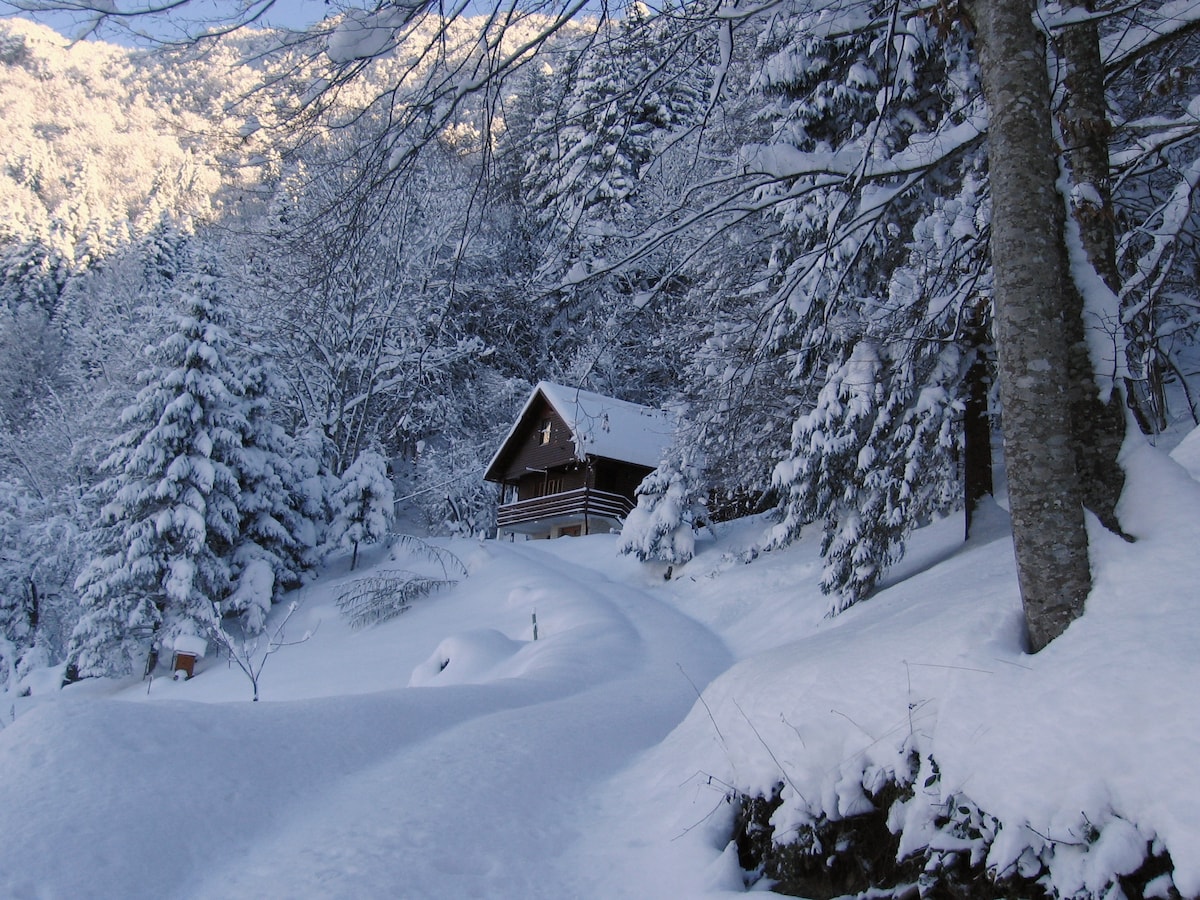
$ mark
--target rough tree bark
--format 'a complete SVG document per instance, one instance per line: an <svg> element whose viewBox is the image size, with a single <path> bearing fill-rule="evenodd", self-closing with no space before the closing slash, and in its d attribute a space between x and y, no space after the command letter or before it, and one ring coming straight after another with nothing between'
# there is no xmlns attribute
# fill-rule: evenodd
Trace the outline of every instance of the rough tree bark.
<svg viewBox="0 0 1200 900"><path fill-rule="evenodd" d="M1015 552L1030 649L1035 652L1059 635L1081 612L1091 584L1083 505L1072 439L1065 294L1068 288L1062 225L1065 212L1057 189L1057 154L1051 126L1045 40L1034 24L1035 0L982 0L969 4L979 38L984 91L989 109L989 166L992 202L992 253L998 371Z"/></svg>
<svg viewBox="0 0 1200 900"><path fill-rule="evenodd" d="M1108 288L1116 293L1121 285L1116 260L1108 146L1110 128L1104 95L1104 70L1100 54L1098 30L1095 20L1085 20L1060 29L1054 41L1065 68L1065 89L1058 113L1070 183L1081 190L1073 192L1072 215L1078 225L1087 258ZM1120 389L1116 384L1108 398L1101 398L1095 377L1095 364L1113 365L1114 361L1092 361L1085 334L1085 308L1082 296L1072 283L1066 294L1068 355L1072 386L1071 406L1076 457L1084 503L1108 529L1121 534L1115 510L1124 484L1124 474L1118 462L1126 426ZM1064 5L1089 10L1094 4L1088 0Z"/></svg>

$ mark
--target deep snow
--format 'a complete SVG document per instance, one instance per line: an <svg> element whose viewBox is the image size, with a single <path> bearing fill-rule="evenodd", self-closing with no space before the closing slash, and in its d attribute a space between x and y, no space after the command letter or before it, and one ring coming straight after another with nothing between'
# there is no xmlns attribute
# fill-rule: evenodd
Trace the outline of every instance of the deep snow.
<svg viewBox="0 0 1200 900"><path fill-rule="evenodd" d="M1004 511L993 505L965 545L957 517L923 528L879 595L827 620L814 539L749 559L767 523L743 519L699 540L697 557L664 582L662 568L616 557L613 536L530 543L447 541L471 573L458 587L429 597L385 625L354 633L341 621L333 600L352 576L342 563L300 593L288 634L314 636L269 658L255 705L245 676L210 654L190 682L90 682L9 702L0 736L0 897L697 897L744 889L736 855L727 847L732 811L726 792L786 785L776 827L784 831L818 809L850 813L862 802L862 780L896 769L908 748L936 757L942 773L936 803L957 791L1006 824L989 860L1000 870L1053 843L1056 883L1064 892L1100 890L1103 872L1128 865L1149 839L1170 850L1183 895L1200 896L1200 817L1195 760L1200 758L1200 601L1200 485L1159 452L1136 444L1125 452L1130 476L1121 514L1136 543L1094 533L1096 586L1084 617L1036 657L1022 653L1017 590ZM398 566L377 550L367 566ZM1078 839L1086 827L1099 835L1090 846ZM1176 451L1189 463L1194 437Z"/></svg>

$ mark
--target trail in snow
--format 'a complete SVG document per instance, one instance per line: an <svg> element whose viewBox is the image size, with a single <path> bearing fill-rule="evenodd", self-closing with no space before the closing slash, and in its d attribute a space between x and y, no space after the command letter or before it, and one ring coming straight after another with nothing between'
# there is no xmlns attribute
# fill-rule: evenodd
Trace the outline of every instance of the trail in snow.
<svg viewBox="0 0 1200 900"><path fill-rule="evenodd" d="M343 896L561 897L575 893L574 874L556 870L555 860L577 836L581 800L592 786L629 761L634 754L658 742L687 712L696 697L676 664L704 683L729 663L722 647L711 635L643 592L610 582L597 572L589 584L580 580L581 569L559 563L539 549L510 544L503 552L521 557L533 578L525 590L541 594L544 621L571 621L554 609L557 602L587 606L610 634L570 634L573 628L596 630L596 624L570 626L564 634L547 633L544 642L567 641L573 654L592 657L597 680L565 696L551 697L530 691L529 704L479 715L396 748L373 766L331 785L305 815L199 884L196 897L232 892L236 896L294 895ZM455 688L464 697L485 698L501 684ZM390 715L409 716L406 694L400 694Z"/></svg>
<svg viewBox="0 0 1200 900"><path fill-rule="evenodd" d="M447 640L419 652L455 653L443 670L449 685L281 703L133 703L123 700L67 699L32 710L0 734L0 895L62 897L356 896L563 897L578 892L577 875L555 864L576 839L591 789L665 736L687 713L701 687L730 664L728 652L714 635L635 586L557 559L552 547L489 544L490 558L457 593L432 602L426 617L458 614ZM513 630L536 603L543 638L534 644ZM481 640L479 628L500 624L507 639Z"/></svg>

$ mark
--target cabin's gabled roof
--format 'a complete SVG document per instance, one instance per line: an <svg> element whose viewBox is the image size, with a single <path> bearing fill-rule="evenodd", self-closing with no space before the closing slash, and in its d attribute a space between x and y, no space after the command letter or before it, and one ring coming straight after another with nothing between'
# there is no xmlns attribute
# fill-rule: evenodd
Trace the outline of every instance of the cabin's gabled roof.
<svg viewBox="0 0 1200 900"><path fill-rule="evenodd" d="M668 412L568 386L542 381L536 386L486 469L485 478L498 481L502 473L497 471L513 441L537 424L529 421L540 406L539 399L544 399L569 428L575 448L575 457L583 462L590 456L656 468L672 440L675 427L674 417Z"/></svg>

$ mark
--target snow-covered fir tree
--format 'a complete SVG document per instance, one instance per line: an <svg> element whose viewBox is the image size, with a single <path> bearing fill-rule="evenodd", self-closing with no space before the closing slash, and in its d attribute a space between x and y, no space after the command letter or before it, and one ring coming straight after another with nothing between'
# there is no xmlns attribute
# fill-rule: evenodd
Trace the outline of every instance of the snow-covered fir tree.
<svg viewBox="0 0 1200 900"><path fill-rule="evenodd" d="M543 220L550 228L550 240L564 242L568 265L587 264L592 257L602 256L607 237L632 218L639 179L676 133L692 124L703 106L706 69L700 47L686 28L676 28L680 20L668 15L656 16L641 4L630 5L623 19L606 24L577 53L576 63L567 66L560 77L567 82L561 98L551 93L551 107L543 112L535 128L533 151L527 156L526 188Z"/></svg>
<svg viewBox="0 0 1200 900"><path fill-rule="evenodd" d="M674 446L663 462L641 482L636 491L637 505L629 514L622 528L619 552L632 555L642 561L660 560L672 565L680 565L689 561L695 553L695 529L705 521L707 483L703 476L703 465L696 458L698 452L694 444Z"/></svg>
<svg viewBox="0 0 1200 900"><path fill-rule="evenodd" d="M0 692L15 684L18 667L34 644L37 622L36 583L29 573L21 554L24 548L20 533L28 508L34 501L18 484L0 482L0 562Z"/></svg>
<svg viewBox="0 0 1200 900"><path fill-rule="evenodd" d="M941 353L946 346L980 339L959 327L979 305L986 245L980 240L981 147L984 121L968 36L935 28L916 5L861 2L834 9L789 3L764 20L755 50L758 130L744 129L736 173L729 174L746 205L716 198L707 226L746 253L703 256L695 293L713 295L714 321L689 376L692 392L711 399L695 408L708 419L709 456L722 493L774 496L781 522L766 537L771 546L793 540L807 522L823 522L827 559L824 585L839 596L836 607L860 598L904 549L901 536L928 512L923 500L958 493L957 438L942 435L941 422L953 433L961 413L959 355ZM748 434L764 452L778 454L774 475L762 457L744 453ZM944 448L923 458L909 442L918 434L921 447ZM943 443L928 441L930 427Z"/></svg>
<svg viewBox="0 0 1200 900"><path fill-rule="evenodd" d="M70 640L69 663L79 677L131 671L145 663L146 655L169 647L177 635L204 635L219 625L219 605L230 590L230 555L238 538L242 514L238 467L248 426L239 379L230 362L219 272L211 259L199 258L179 279L173 295L180 308L174 327L150 352L151 365L142 375L144 386L122 416L123 429L103 467L108 476L97 488L105 500L96 538L99 551L77 581L84 612Z"/></svg>
<svg viewBox="0 0 1200 900"><path fill-rule="evenodd" d="M253 635L262 630L267 612L284 590L296 587L316 563L314 525L306 510L308 502L301 486L301 470L306 468L293 441L269 415L270 402L279 388L272 367L262 359L248 365L241 378L241 394L246 426L235 460L241 491L239 499L240 525L231 557L232 590L222 605L222 612L240 615L244 633Z"/></svg>
<svg viewBox="0 0 1200 900"><path fill-rule="evenodd" d="M331 549L338 546L352 549L351 569L356 568L360 544L378 542L386 537L393 507L393 487L388 475L387 461L376 451L369 450L361 452L343 475L339 486L331 497L332 519L327 536L327 546Z"/></svg>
<svg viewBox="0 0 1200 900"><path fill-rule="evenodd" d="M948 508L960 499L953 486L960 443L958 424L962 406L953 401L952 389L960 382L959 354L953 346L945 348L938 358L940 366L915 398L872 341L860 341L846 362L833 367L813 410L796 421L792 437L793 455L775 468L773 485L783 494L783 518L770 532L770 545L781 546L796 538L804 524L817 521L823 524L822 554L825 563L820 586L833 596L830 612L837 613L869 594L887 568L903 556L905 538L918 523Z"/></svg>

